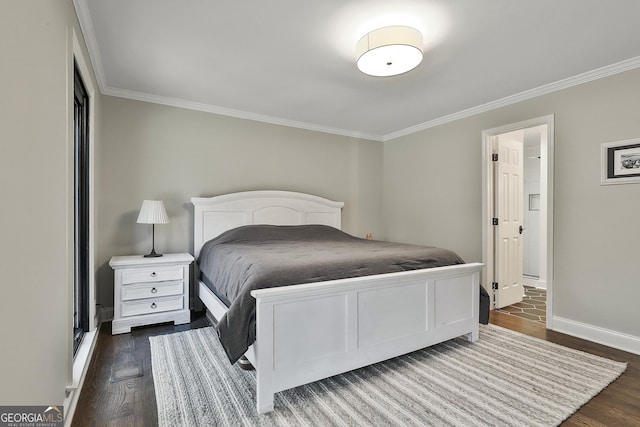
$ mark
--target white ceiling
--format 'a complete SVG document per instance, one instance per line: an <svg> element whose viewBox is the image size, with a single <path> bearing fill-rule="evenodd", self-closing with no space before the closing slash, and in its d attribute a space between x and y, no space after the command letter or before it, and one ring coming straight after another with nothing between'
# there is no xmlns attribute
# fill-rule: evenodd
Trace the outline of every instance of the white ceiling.
<svg viewBox="0 0 640 427"><path fill-rule="evenodd" d="M74 0L102 93L314 130L378 140L387 140L444 122L640 66L640 1L632 0L397 0L265 0ZM368 31L387 25L409 25L420 29L425 38L425 60L414 70L395 77L370 77L359 72L355 65L356 41Z"/></svg>

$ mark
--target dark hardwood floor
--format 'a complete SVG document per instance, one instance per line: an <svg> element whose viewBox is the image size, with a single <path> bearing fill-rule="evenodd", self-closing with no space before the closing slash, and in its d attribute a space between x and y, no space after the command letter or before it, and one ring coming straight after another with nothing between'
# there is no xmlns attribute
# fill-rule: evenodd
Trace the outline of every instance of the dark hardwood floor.
<svg viewBox="0 0 640 427"><path fill-rule="evenodd" d="M146 327L134 328L131 333L115 335L111 335L111 323L105 323L101 326L92 362L90 364L74 415L72 426L146 427L157 426L157 408L151 366L151 357L149 337L208 326L211 324L203 313L192 313L192 320L190 324L176 326L170 323ZM142 376L111 382L112 368L117 367L121 362L134 359L142 362Z"/></svg>
<svg viewBox="0 0 640 427"><path fill-rule="evenodd" d="M132 333L112 336L110 323L103 324L100 330L96 350L88 371L73 420L73 426L157 426L156 402L151 367L149 336L166 334L210 325L203 313L192 314L192 324L176 326L168 324L133 329ZM542 324L515 316L493 311L490 318L491 323L529 335L615 360L628 363L627 371L613 383L561 425L566 426L640 426L640 356L548 330ZM133 357L142 361L142 376L111 382L112 368Z"/></svg>

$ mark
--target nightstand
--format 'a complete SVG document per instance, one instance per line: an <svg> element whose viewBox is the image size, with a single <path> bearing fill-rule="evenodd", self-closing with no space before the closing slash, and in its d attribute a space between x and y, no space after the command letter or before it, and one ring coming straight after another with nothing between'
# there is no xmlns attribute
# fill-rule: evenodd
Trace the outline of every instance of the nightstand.
<svg viewBox="0 0 640 427"><path fill-rule="evenodd" d="M147 258L141 255L125 256L113 256L108 264L114 269L115 276L114 285L114 316L112 324L112 335L130 332L132 327L172 321L176 324L190 323L189 296L189 266L194 259L192 255L185 253L179 254L165 254L161 257Z"/></svg>

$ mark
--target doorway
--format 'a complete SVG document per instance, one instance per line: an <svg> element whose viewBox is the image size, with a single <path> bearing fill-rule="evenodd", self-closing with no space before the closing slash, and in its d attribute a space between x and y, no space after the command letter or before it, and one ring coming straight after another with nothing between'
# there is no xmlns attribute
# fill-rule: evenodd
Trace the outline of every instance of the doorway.
<svg viewBox="0 0 640 427"><path fill-rule="evenodd" d="M491 307L496 308L514 303L525 294L523 286L546 289L546 327L552 328L553 240L552 226L553 210L553 153L554 117L551 115L482 131L483 155L482 173L483 187L482 194L483 214L483 261L486 266L483 271L483 285L491 297Z"/></svg>

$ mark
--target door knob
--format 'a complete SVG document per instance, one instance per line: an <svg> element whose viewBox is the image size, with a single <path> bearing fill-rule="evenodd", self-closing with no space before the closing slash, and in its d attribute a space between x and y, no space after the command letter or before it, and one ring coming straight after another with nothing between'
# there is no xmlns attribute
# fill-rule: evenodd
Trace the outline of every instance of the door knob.
<svg viewBox="0 0 640 427"><path fill-rule="evenodd" d="M523 228L521 224L519 227L519 234L522 234L523 232Z"/></svg>

